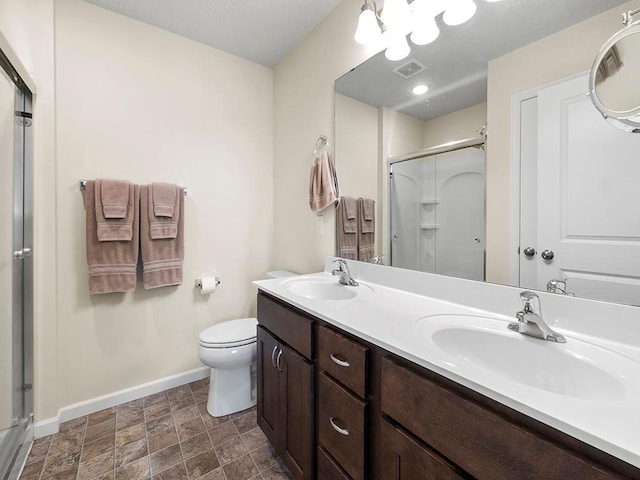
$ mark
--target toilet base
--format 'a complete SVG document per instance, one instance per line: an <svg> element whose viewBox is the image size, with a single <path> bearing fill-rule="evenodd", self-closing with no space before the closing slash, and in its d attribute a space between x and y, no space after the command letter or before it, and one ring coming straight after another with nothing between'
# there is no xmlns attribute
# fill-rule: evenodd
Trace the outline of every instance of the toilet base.
<svg viewBox="0 0 640 480"><path fill-rule="evenodd" d="M234 369L211 369L209 391L207 406L207 410L213 417L220 417L241 411L250 408L256 404L256 400L255 395L252 395L252 385L256 382L252 377L252 366L246 366Z"/></svg>

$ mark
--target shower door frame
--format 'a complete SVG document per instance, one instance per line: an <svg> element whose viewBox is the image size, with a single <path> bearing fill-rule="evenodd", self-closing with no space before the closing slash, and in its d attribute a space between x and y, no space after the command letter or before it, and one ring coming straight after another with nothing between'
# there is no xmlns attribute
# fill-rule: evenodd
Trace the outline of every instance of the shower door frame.
<svg viewBox="0 0 640 480"><path fill-rule="evenodd" d="M32 249L33 241L33 180L32 92L18 72L3 49L7 48L9 55L13 54L2 37L0 39L0 66L14 86L15 90L14 110L13 199L13 244L14 258L12 262L12 370L13 382L12 415L14 419L0 441L0 478L17 478L33 438L33 400L32 396L33 374L33 261L32 252L23 258L17 258L15 254L27 248Z"/></svg>

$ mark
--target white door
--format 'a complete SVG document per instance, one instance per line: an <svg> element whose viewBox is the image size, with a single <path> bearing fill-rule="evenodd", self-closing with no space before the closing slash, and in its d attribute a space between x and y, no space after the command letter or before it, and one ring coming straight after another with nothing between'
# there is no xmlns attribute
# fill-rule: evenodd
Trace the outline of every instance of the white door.
<svg viewBox="0 0 640 480"><path fill-rule="evenodd" d="M562 279L567 281L567 290L581 297L595 298L631 304L640 304L640 181L640 136L622 132L609 125L594 108L587 94L587 76L585 75L539 91L538 95L537 236L537 288L544 290L549 279ZM545 252L553 252L553 257L545 260L540 257Z"/></svg>

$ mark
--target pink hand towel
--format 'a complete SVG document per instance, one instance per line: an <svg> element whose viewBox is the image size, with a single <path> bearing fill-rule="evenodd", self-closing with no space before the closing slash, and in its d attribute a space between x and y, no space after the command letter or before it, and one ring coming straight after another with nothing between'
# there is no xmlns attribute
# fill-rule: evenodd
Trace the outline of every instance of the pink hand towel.
<svg viewBox="0 0 640 480"><path fill-rule="evenodd" d="M341 210L342 222L343 226L342 227L344 234L357 233L357 220L356 215L357 209L356 200L351 197L341 197L340 204L344 206Z"/></svg>
<svg viewBox="0 0 640 480"><path fill-rule="evenodd" d="M174 184L154 183L149 189L150 201L148 206L149 210L150 228L150 238L155 239L175 238L178 234L178 225L180 214L179 208L174 208L182 202L183 189ZM156 197L156 192L160 192L160 201ZM167 200L171 195L171 201ZM169 202L172 206L167 206ZM170 211L171 215L167 215ZM153 187L158 186L158 188Z"/></svg>
<svg viewBox="0 0 640 480"><path fill-rule="evenodd" d="M173 217L176 203L176 185L167 183L152 183L152 196L154 215L158 217Z"/></svg>
<svg viewBox="0 0 640 480"><path fill-rule="evenodd" d="M127 182L127 202L125 206L126 215L122 218L107 218L105 214L105 209L103 203L103 190L105 186L105 181L98 179L93 183L92 202L98 241L102 242L123 241L132 241L134 234L134 205L135 201L134 196L135 189L134 185ZM90 193L86 190L86 197Z"/></svg>
<svg viewBox="0 0 640 480"><path fill-rule="evenodd" d="M130 191L130 181L102 179L104 180L98 180L103 213L106 219L122 219L126 217L129 205Z"/></svg>
<svg viewBox="0 0 640 480"><path fill-rule="evenodd" d="M131 291L135 289L136 283L136 268L138 259L139 231L139 187L131 184L130 191L128 213L132 218L131 237L127 240L99 241L98 234L97 216L102 216L102 209L96 208L96 199L101 197L96 194L96 182L88 180L85 193L86 209L86 251L88 267L89 294L96 294Z"/></svg>
<svg viewBox="0 0 640 480"><path fill-rule="evenodd" d="M336 171L326 151L321 154L316 156L314 159L311 171L309 187L309 206L313 212L321 211L328 206L334 204L339 199L339 189Z"/></svg>
<svg viewBox="0 0 640 480"><path fill-rule="evenodd" d="M177 225L177 233L175 238L151 238L151 225L158 220L153 214L153 203L151 197L152 188L146 185L141 187L141 202L140 239L143 268L143 285L145 289L181 284L183 277L184 239L184 210L183 191L180 187L174 214Z"/></svg>

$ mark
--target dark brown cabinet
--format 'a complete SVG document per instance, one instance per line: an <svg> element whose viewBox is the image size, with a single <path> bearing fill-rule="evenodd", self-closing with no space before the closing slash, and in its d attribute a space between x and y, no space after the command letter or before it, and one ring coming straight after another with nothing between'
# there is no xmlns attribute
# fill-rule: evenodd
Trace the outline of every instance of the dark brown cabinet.
<svg viewBox="0 0 640 480"><path fill-rule="evenodd" d="M314 364L295 350L266 328L269 324L268 320L266 324L258 326L257 343L257 370L258 391L257 406L258 424L295 479L300 480L310 480L315 478L314 465ZM272 315L278 316L277 310L284 307L276 304L276 308L271 310ZM301 320L309 322L303 316Z"/></svg>

